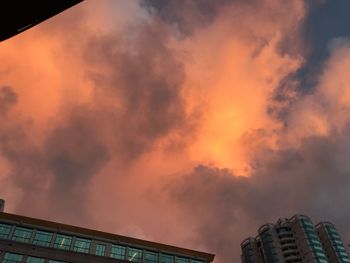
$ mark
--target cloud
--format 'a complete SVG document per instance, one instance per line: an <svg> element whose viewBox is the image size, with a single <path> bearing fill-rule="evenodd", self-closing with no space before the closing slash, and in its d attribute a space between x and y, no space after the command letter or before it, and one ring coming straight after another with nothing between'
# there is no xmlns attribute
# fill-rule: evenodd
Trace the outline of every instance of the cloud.
<svg viewBox="0 0 350 263"><path fill-rule="evenodd" d="M328 220L336 224L343 236L345 243L350 237L350 233L347 225L350 215L344 208L349 197L348 191L350 166L346 162L350 147L349 135L350 131L348 84L348 76L345 72L349 65L349 46L346 40L342 39L340 43L337 39L331 45L332 49L330 58L325 64L319 79L319 85L312 94L299 98L296 104L289 109L289 118L286 118L287 126L280 131L279 138L279 147L275 150L263 143L253 145L254 153L251 160L254 168L249 178L239 176L231 170L213 166L201 165L195 168L191 173L169 181L166 186L170 189L165 190L172 201L183 206L184 210L195 229L196 237L194 243L201 244L205 247L211 248L217 253L219 262L226 262L233 258L239 258L239 244L246 237L256 235L258 227L267 222L275 222L278 218L288 217L298 213L309 215L316 222ZM249 138L253 140L262 135L253 135Z"/></svg>
<svg viewBox="0 0 350 263"><path fill-rule="evenodd" d="M350 233L347 229L347 223L350 216L344 208L349 197L348 191L350 166L345 164L344 162L349 153L349 126L339 134L333 134L329 137L308 137L297 150L281 151L265 151L265 155L254 172L251 177L240 177L227 170L214 167L198 166L191 174L172 181L167 185L171 187L168 192L171 200L183 206L195 231L194 243L209 249L216 253L218 262L227 262L233 258L238 260L240 252L239 244L246 237L256 235L258 227L267 222L275 222L278 218L288 217L298 213L309 215L316 223L322 220L328 220L335 223L341 231L345 241L349 238Z"/></svg>
<svg viewBox="0 0 350 263"><path fill-rule="evenodd" d="M135 1L125 10L124 1L88 1L4 43L0 48L1 63L0 68L0 124L0 190L8 198L9 211L66 222L123 234L130 234L153 240L217 253L217 263L239 258L239 242L247 236L253 235L260 224L297 213L304 213L316 218L331 220L345 230L348 215L341 210L347 197L346 193L348 166L345 157L348 153L349 101L348 89L349 47L347 38L338 38L327 44L330 56L318 72L316 86L308 93L300 92L301 79L297 74L308 58L301 27L305 24L308 8L304 1L180 1L143 0L141 6ZM111 18L111 13L119 19Z"/></svg>
<svg viewBox="0 0 350 263"><path fill-rule="evenodd" d="M328 44L332 39L340 37L350 37L350 30L346 25L350 22L346 10L350 8L350 3L347 1L340 0L330 1L316 0L307 2L309 11L303 22L302 30L303 38L305 42L305 54L307 54L307 60L303 67L300 68L295 77L300 80L299 89L302 92L308 92L317 86L317 77L323 67L323 65L331 55L328 48Z"/></svg>
<svg viewBox="0 0 350 263"><path fill-rule="evenodd" d="M92 38L86 47L86 61L91 65L86 75L94 82L96 99L106 102L108 96L114 98L107 106L112 113L115 123L114 132L121 151L131 158L137 157L144 152L150 150L156 141L170 134L185 131L194 123L193 116L187 114L182 92L185 75L183 65L175 56L175 52L168 46L168 33L157 23L138 27L134 33L135 39L127 43L118 43L119 35L108 35L97 38ZM124 45L131 45L130 49L122 50Z"/></svg>
<svg viewBox="0 0 350 263"><path fill-rule="evenodd" d="M172 25L181 33L188 35L193 33L196 28L206 26L213 22L223 8L228 5L235 1L228 0L224 0L212 1L208 0L190 1L186 1L180 4L176 1L148 0L142 0L141 5L147 8L150 13L158 16L162 19L168 23Z"/></svg>
<svg viewBox="0 0 350 263"><path fill-rule="evenodd" d="M1 114L5 114L11 107L17 103L17 95L13 90L12 88L7 86L3 86L0 90L0 112Z"/></svg>
<svg viewBox="0 0 350 263"><path fill-rule="evenodd" d="M17 85L18 97L12 89L5 87L1 89L1 112L7 111L14 106L18 114L11 117L11 126L1 129L1 152L8 165L6 182L19 191L16 203L16 210L24 213L49 215L50 218L64 218L73 222L85 224L79 219L90 218L87 199L90 193L93 179L112 161L118 164L121 171L114 180L123 178L123 170L128 168L146 153L158 147L167 136L171 136L175 144L186 141L186 131L193 127L194 117L186 111L182 93L184 78L183 64L175 58L175 54L168 45L168 34L158 23L137 26L132 38L120 41L119 31L97 34L85 30L83 26L76 28L84 36L80 42L72 41L71 34L56 29L53 43L49 38L40 51L42 61L50 65L43 70L46 74L39 76L38 88L42 91L36 105L46 104L53 108L54 115L45 115L39 119L31 102L26 104L23 90L28 81L37 71L19 72L13 67L23 78L12 77L14 73L3 76L2 81L6 80ZM6 62L12 66L17 64L22 65L23 61L15 61L10 58ZM29 54L35 53L38 47L34 45L26 48ZM50 96L45 97L45 91L54 79ZM9 57L16 57L10 44L7 48ZM36 65L38 60L31 60L24 63ZM29 199L34 205L29 210L27 203ZM69 58L71 52L76 54L75 59ZM47 31L47 24L40 30ZM67 46L71 47L70 51L66 51ZM32 38L28 34L27 42ZM77 9L78 14L83 11Z"/></svg>

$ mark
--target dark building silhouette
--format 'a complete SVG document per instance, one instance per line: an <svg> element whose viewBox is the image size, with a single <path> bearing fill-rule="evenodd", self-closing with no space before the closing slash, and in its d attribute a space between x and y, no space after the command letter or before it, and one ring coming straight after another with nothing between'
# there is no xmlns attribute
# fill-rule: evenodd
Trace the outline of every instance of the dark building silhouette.
<svg viewBox="0 0 350 263"><path fill-rule="evenodd" d="M16 215L0 212L0 262L5 263L88 263L104 262L107 263L128 262L161 263L208 263L213 261L215 255L183 248L142 240L84 228Z"/></svg>
<svg viewBox="0 0 350 263"><path fill-rule="evenodd" d="M69 8L78 3L82 2L84 0L4 0L0 2L0 15L1 19L0 28L0 42L18 34Z"/></svg>
<svg viewBox="0 0 350 263"><path fill-rule="evenodd" d="M309 217L302 215L296 215L288 219L280 219L274 224L269 223L262 226L258 229L258 234L255 238L251 237L244 240L241 244L242 253L241 258L242 263L294 263L298 262L307 263L337 263L339 262L350 263L348 254L334 225L328 222L322 222L314 226Z"/></svg>

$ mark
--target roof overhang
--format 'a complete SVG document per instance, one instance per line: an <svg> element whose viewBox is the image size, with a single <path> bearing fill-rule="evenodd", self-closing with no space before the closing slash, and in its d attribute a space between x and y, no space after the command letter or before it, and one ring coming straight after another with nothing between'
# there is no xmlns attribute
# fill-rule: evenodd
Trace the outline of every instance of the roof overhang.
<svg viewBox="0 0 350 263"><path fill-rule="evenodd" d="M83 0L14 0L6 0L0 2L0 15L1 19L0 28L0 42L5 40L18 34L42 22L83 1Z"/></svg>

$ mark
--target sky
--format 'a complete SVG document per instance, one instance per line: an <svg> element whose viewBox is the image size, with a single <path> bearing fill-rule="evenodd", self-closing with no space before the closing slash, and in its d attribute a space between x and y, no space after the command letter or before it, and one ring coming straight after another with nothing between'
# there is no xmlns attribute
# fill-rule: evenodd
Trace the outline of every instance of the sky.
<svg viewBox="0 0 350 263"><path fill-rule="evenodd" d="M350 33L349 0L279 1L275 0L87 0L82 3L19 35L0 43L0 196L6 200L6 211L199 250L216 254L215 263L240 262L240 241L249 236L254 236L260 225L297 214L307 214L316 223L323 220L331 221L336 225L347 245L350 240L348 201L350 197L350 85Z"/></svg>

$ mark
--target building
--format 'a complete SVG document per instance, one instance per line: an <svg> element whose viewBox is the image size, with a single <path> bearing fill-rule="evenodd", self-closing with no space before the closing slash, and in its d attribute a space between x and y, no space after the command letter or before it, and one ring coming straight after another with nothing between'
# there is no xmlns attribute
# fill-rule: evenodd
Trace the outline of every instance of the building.
<svg viewBox="0 0 350 263"><path fill-rule="evenodd" d="M3 212L4 210L4 205L5 203L3 199L0 199L0 212Z"/></svg>
<svg viewBox="0 0 350 263"><path fill-rule="evenodd" d="M241 260L244 263L270 263L279 262L292 263L296 262L309 263L327 263L350 262L348 254L334 225L328 222L322 222L314 226L309 217L302 215L296 215L288 219L280 219L274 224L269 223L265 224L258 229L258 235L255 237L250 237L244 240L241 244L241 251L242 249Z"/></svg>
<svg viewBox="0 0 350 263"><path fill-rule="evenodd" d="M0 263L90 263L103 262L107 263L130 262L161 263L208 263L213 261L215 255L183 248L132 238L94 230L27 217L1 212L0 213Z"/></svg>
<svg viewBox="0 0 350 263"><path fill-rule="evenodd" d="M349 260L349 256L346 250L339 234L337 230L333 224L329 222L322 222L316 225L316 230L326 254L329 261L330 262L335 263L346 262L350 262Z"/></svg>
<svg viewBox="0 0 350 263"><path fill-rule="evenodd" d="M84 0L57 0L53 1L41 0L4 0L0 2L0 16L2 20L0 24L0 42L16 35L48 19L79 3Z"/></svg>

